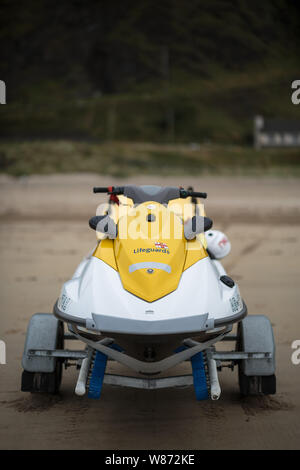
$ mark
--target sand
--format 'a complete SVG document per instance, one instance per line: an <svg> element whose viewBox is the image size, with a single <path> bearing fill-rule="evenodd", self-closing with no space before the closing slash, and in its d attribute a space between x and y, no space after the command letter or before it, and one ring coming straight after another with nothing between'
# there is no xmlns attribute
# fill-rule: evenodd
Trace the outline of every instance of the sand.
<svg viewBox="0 0 300 470"><path fill-rule="evenodd" d="M0 261L0 339L5 341L7 349L7 365L0 365L0 449L7 449L291 449L300 449L300 367L291 362L292 342L300 338L299 290L300 232L300 183L298 179L206 178L165 179L146 177L134 178L125 181L87 174L71 175L35 176L16 180L5 176L0 177ZM223 263L230 275L237 280L250 314L267 314L273 324L277 350L277 377L278 393L271 397L240 398L238 386L237 371L223 370L219 375L223 395L218 402L196 402L192 388L150 391L104 387L101 399L97 401L75 396L76 369L65 370L60 395L55 397L37 396L20 392L21 360L28 321L34 312L50 312L63 282L70 277L81 259L95 244L95 234L87 224L101 198L91 193L91 186L124 183L186 185L193 184L196 190L209 192L206 206L208 214L214 219L214 227L226 231L232 243L232 251Z"/></svg>

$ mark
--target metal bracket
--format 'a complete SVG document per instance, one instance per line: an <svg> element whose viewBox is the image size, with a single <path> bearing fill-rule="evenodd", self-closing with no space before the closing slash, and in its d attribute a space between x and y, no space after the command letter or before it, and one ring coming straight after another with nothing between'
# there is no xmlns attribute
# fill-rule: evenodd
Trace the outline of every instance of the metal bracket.
<svg viewBox="0 0 300 470"><path fill-rule="evenodd" d="M218 351L212 352L208 350L208 353L210 357L216 360L225 361L235 360L258 359L270 359L273 357L272 353L266 352L267 353L259 352L247 352L225 351ZM51 358L54 357L58 358L75 359L83 359L87 357L87 352L84 350L77 351L75 350L57 350L32 349L28 350L28 357L47 357Z"/></svg>
<svg viewBox="0 0 300 470"><path fill-rule="evenodd" d="M272 357L272 353L266 352L267 353L259 352L242 352L230 351L222 352L216 351L218 352L212 352L211 357L216 360L224 361L252 359L271 359Z"/></svg>
<svg viewBox="0 0 300 470"><path fill-rule="evenodd" d="M105 374L104 379L105 384L127 387L152 390L155 389L160 389L174 387L183 387L193 385L193 375L173 376L169 377L157 378L141 378L135 377L121 376L113 374Z"/></svg>
<svg viewBox="0 0 300 470"><path fill-rule="evenodd" d="M30 358L33 357L46 357L50 358L57 357L55 358L75 359L73 360L79 359L83 359L87 356L87 352L83 350L79 351L69 350L45 350L41 349L37 350L33 349L29 349L31 350L28 350L28 355Z"/></svg>

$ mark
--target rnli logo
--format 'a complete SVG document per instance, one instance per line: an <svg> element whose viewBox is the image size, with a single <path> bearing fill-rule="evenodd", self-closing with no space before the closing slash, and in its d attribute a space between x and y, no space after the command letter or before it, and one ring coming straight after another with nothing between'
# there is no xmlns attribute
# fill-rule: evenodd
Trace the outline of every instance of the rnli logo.
<svg viewBox="0 0 300 470"><path fill-rule="evenodd" d="M168 250L168 245L164 243L160 242L155 242L155 247L157 248L164 249Z"/></svg>
<svg viewBox="0 0 300 470"><path fill-rule="evenodd" d="M155 242L155 247L151 248L135 248L133 251L134 254L143 253L159 253L170 254L170 252L167 244L165 243L159 242Z"/></svg>

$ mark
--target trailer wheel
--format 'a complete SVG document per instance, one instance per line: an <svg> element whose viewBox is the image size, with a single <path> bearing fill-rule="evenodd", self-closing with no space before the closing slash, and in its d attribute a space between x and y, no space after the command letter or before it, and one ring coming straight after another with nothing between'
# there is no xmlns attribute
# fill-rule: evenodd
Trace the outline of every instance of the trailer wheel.
<svg viewBox="0 0 300 470"><path fill-rule="evenodd" d="M243 373L242 368L240 363L239 365L239 384L240 392L242 396L258 395L267 395L276 394L276 378L275 374L268 376L247 376Z"/></svg>
<svg viewBox="0 0 300 470"><path fill-rule="evenodd" d="M275 357L275 348L272 327L267 317L260 315L253 315L245 318L238 324L237 339L237 350L249 352L272 352L273 356L273 360L263 359L254 359L240 360L238 363L238 375L240 392L242 396L259 395L270 395L276 393Z"/></svg>
<svg viewBox="0 0 300 470"><path fill-rule="evenodd" d="M38 393L42 393L55 394L59 393L62 378L63 362L60 358L55 360L55 367L53 372L33 372L25 370L23 371L22 376L21 390L25 392ZM57 336L55 348L58 349L64 349L64 329L63 322L58 322L57 329Z"/></svg>

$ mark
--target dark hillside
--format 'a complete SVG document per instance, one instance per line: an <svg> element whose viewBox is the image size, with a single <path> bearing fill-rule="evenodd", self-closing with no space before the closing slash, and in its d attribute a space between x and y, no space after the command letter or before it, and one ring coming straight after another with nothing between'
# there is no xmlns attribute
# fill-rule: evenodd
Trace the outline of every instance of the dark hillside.
<svg viewBox="0 0 300 470"><path fill-rule="evenodd" d="M295 117L296 109L290 103L290 84L299 70L300 30L300 10L295 1L271 0L267 1L223 0L156 1L151 0L114 2L102 1L84 1L28 0L24 2L12 0L1 0L1 79L6 81L9 107L1 110L1 135L13 137L60 137L167 141L171 140L186 141L190 140L241 143L248 143L251 135L253 115L257 113Z"/></svg>

